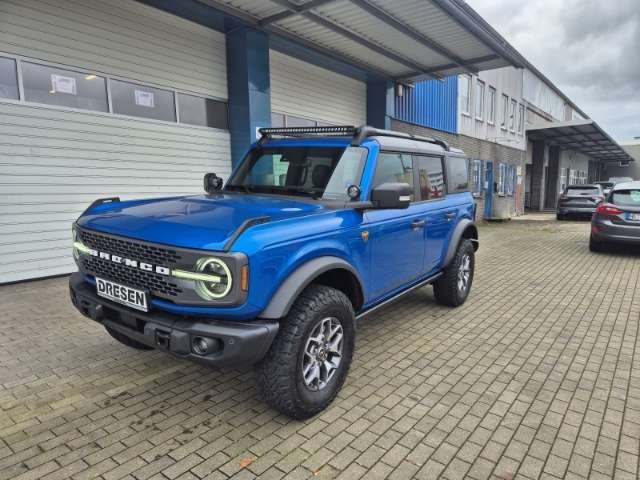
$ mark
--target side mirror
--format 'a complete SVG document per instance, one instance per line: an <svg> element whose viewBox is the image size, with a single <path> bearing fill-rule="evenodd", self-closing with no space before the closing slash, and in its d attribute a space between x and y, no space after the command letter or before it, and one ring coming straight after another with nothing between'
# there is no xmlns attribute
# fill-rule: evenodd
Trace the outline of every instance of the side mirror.
<svg viewBox="0 0 640 480"><path fill-rule="evenodd" d="M384 183L374 188L371 192L371 201L374 205L374 208L383 209L405 209L409 207L413 192L413 188L407 183Z"/></svg>
<svg viewBox="0 0 640 480"><path fill-rule="evenodd" d="M217 191L222 189L223 184L223 180L214 173L206 173L204 176L204 190L208 193L214 193Z"/></svg>

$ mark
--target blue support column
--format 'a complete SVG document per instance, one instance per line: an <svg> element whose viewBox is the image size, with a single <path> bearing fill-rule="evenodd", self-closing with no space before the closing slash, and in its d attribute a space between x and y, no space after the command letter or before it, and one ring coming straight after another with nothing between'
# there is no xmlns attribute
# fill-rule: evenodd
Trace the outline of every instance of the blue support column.
<svg viewBox="0 0 640 480"><path fill-rule="evenodd" d="M240 27L229 32L226 36L228 85L229 99L229 127L231 138L231 145L232 165L236 166L251 143L256 140L256 128L261 127L268 127L271 123L270 79L269 70L269 39L267 34L250 28Z"/></svg>
<svg viewBox="0 0 640 480"><path fill-rule="evenodd" d="M368 125L378 128L387 129L391 129L391 119L394 115L395 103L395 99L394 82L389 80L377 79L367 79L367 121Z"/></svg>

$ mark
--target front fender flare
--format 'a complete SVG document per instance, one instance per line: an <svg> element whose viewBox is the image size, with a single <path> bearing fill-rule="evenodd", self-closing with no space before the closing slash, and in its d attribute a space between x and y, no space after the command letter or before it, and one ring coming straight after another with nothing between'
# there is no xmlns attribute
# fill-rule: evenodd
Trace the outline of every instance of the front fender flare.
<svg viewBox="0 0 640 480"><path fill-rule="evenodd" d="M450 264L454 257L460 242L464 234L468 229L472 229L472 234L470 238L474 245L475 250L477 250L479 245L478 239L477 228L475 224L471 219L464 218L459 221L452 234L442 268L444 269Z"/></svg>
<svg viewBox="0 0 640 480"><path fill-rule="evenodd" d="M282 283L273 296L265 309L258 317L265 319L278 319L287 315L291 307L302 291L316 278L323 273L335 269L341 269L346 270L355 276L362 290L363 283L357 271L353 266L343 259L333 256L323 256L308 261L299 267L288 276L286 280Z"/></svg>

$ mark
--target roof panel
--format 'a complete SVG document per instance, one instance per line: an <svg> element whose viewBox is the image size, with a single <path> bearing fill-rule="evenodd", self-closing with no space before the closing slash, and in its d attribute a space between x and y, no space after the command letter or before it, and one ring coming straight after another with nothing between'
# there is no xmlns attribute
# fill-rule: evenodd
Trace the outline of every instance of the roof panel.
<svg viewBox="0 0 640 480"><path fill-rule="evenodd" d="M413 69L392 59L383 56L368 48L351 41L347 38L313 22L305 17L300 17L296 16L277 23L279 27L303 39L335 52L345 57L361 62L366 63L386 72L395 77L401 77L412 73Z"/></svg>
<svg viewBox="0 0 640 480"><path fill-rule="evenodd" d="M322 48L367 71L397 79L425 77L429 74L440 76L475 69L496 68L510 65L521 67L525 61L513 49L509 50L503 39L487 24L459 5L460 0L214 0L198 0L255 26L283 36ZM343 33L335 32L335 24L344 29ZM372 68L367 70L368 63Z"/></svg>
<svg viewBox="0 0 640 480"><path fill-rule="evenodd" d="M534 127L527 128L527 135L530 140L542 140L565 149L577 150L601 160L617 159L627 161L633 161L632 157L624 150L592 120L574 120L570 121L550 123Z"/></svg>

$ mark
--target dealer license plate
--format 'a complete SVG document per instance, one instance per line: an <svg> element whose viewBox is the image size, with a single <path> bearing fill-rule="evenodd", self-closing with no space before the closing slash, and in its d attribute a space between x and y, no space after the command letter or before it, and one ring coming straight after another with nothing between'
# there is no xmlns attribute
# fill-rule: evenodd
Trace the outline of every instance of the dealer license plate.
<svg viewBox="0 0 640 480"><path fill-rule="evenodd" d="M627 215L627 219L633 221L640 221L640 213L628 213Z"/></svg>
<svg viewBox="0 0 640 480"><path fill-rule="evenodd" d="M113 282L96 277L96 284L97 294L100 296L130 307L139 310L148 312L147 296L146 292L115 283Z"/></svg>

